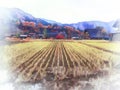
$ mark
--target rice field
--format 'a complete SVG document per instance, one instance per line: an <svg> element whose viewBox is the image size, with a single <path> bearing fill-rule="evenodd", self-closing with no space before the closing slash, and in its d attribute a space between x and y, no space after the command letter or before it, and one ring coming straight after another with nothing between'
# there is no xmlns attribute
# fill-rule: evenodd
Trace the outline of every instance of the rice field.
<svg viewBox="0 0 120 90"><path fill-rule="evenodd" d="M1 52L0 55L0 60L6 60L9 64L6 66L9 67L9 70L12 75L11 80L15 81L16 82L30 82L34 83L39 82L44 79L48 80L49 81L63 80L68 79L84 77L88 77L92 75L94 76L109 68L111 68L113 63L112 62L115 58L119 58L120 56L117 54L112 52L115 52L114 49L110 48L110 49L107 47L112 46L113 44L106 41L93 40L93 41L83 41L63 40L38 40L36 41L28 42L9 45L0 46L0 50L4 52ZM101 48L96 48L96 46L99 47ZM103 50L106 49L108 50Z"/></svg>
<svg viewBox="0 0 120 90"><path fill-rule="evenodd" d="M119 53L120 55L120 42L114 41L115 42L103 41L104 40L98 41L94 41L96 40L92 41L86 40L88 41L82 41L83 43L96 47L101 48L105 50L108 50L115 53ZM81 41L80 40L80 42L81 42Z"/></svg>

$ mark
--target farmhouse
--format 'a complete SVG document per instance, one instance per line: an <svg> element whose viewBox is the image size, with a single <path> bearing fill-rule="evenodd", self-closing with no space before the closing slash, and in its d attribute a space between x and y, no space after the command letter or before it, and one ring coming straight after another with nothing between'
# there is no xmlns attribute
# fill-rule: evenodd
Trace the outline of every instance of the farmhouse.
<svg viewBox="0 0 120 90"><path fill-rule="evenodd" d="M24 39L28 37L28 35L23 35L25 34L22 35L21 33L20 38L23 39Z"/></svg>
<svg viewBox="0 0 120 90"><path fill-rule="evenodd" d="M111 40L114 41L120 41L120 32L118 33L112 33L112 37Z"/></svg>
<svg viewBox="0 0 120 90"><path fill-rule="evenodd" d="M120 41L120 29L116 29L115 32L111 33L109 37L110 39L110 41Z"/></svg>

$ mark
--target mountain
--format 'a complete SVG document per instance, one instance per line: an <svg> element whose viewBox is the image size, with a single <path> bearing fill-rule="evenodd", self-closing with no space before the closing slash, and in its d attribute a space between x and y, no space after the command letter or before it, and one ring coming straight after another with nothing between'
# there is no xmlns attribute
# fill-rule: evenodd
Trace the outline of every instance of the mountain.
<svg viewBox="0 0 120 90"><path fill-rule="evenodd" d="M119 28L120 26L120 19L116 19L118 20L114 21L113 26L114 27Z"/></svg>
<svg viewBox="0 0 120 90"><path fill-rule="evenodd" d="M37 18L33 17L32 15L21 10L17 8L0 8L0 12L1 16L0 14L0 19L4 19L8 20L9 23L9 20L13 20L11 21L15 20L28 21L32 21L38 23L36 22L40 22L46 24L50 24L44 20Z"/></svg>
<svg viewBox="0 0 120 90"><path fill-rule="evenodd" d="M91 29L95 29L97 27L102 27L106 30L107 30L108 33L113 32L113 28L109 23L109 22L95 21L83 21L85 22L80 22L72 24L70 25L80 30Z"/></svg>
<svg viewBox="0 0 120 90"><path fill-rule="evenodd" d="M62 24L62 23L54 21L55 20L50 20L42 18L41 19L51 24L63 25Z"/></svg>
<svg viewBox="0 0 120 90"><path fill-rule="evenodd" d="M36 19L31 15L17 8L0 8L0 15L1 13L0 17L1 19L5 19L12 20L19 19L25 21L23 20L33 21Z"/></svg>
<svg viewBox="0 0 120 90"><path fill-rule="evenodd" d="M97 29L102 28L104 28L105 29L107 33L111 33L114 32L113 26L116 27L114 26L118 27L118 22L119 24L118 20L116 21L107 22L99 21L86 21L75 23L67 24L63 24L55 21L42 18L36 18L30 14L23 11L17 8L0 8L0 32L2 35L4 31L5 34L6 31L11 32L11 31L13 32L18 29L17 28L15 25L17 21L23 22L27 21L29 22L33 22L37 25L38 23L42 23L42 24L47 26L48 25L54 25L52 26L56 25L61 27L68 26L74 27L76 29L82 31L89 30L89 31L91 34L94 30L96 33L100 30ZM7 25L7 29L6 27ZM91 35L93 35L92 33Z"/></svg>

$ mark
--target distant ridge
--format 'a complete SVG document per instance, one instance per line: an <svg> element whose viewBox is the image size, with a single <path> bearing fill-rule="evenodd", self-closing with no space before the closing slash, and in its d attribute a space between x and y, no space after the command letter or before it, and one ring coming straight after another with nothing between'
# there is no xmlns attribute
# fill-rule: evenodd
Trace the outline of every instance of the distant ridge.
<svg viewBox="0 0 120 90"><path fill-rule="evenodd" d="M45 18L39 18L39 17L37 18L28 13L25 12L20 9L16 8L0 8L0 22L2 27L3 26L4 26L4 23L2 22L7 22L7 24L9 23L10 30L7 31L13 30L11 31L15 31L17 29L13 29L13 26L11 30L11 26L15 24L15 22L19 21L22 22L29 21L27 22L32 22L37 23L35 24L42 23L44 25L57 25L62 27L65 26L69 26L73 27L78 30L81 31L85 31L83 30L89 29L91 30L90 32L92 33L92 29L96 29L97 27L101 27L105 29L107 33L110 33L115 32L113 28L114 27L118 27L119 24L120 26L120 24L117 23L119 23L118 20L115 20L110 22L96 21L98 20L94 21L85 21L76 23L66 24L61 23L53 20L43 19ZM4 30L4 28L3 27L0 29L3 30Z"/></svg>

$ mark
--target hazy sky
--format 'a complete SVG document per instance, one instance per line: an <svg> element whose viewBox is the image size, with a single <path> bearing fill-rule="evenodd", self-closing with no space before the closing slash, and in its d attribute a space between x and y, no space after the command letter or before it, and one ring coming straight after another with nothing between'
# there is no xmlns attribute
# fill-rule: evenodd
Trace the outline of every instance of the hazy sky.
<svg viewBox="0 0 120 90"><path fill-rule="evenodd" d="M120 18L120 0L0 0L0 7L18 8L19 8L33 15L33 16L48 19L53 20L64 23L70 23L82 21L96 20L107 21L115 20L119 18Z"/></svg>

